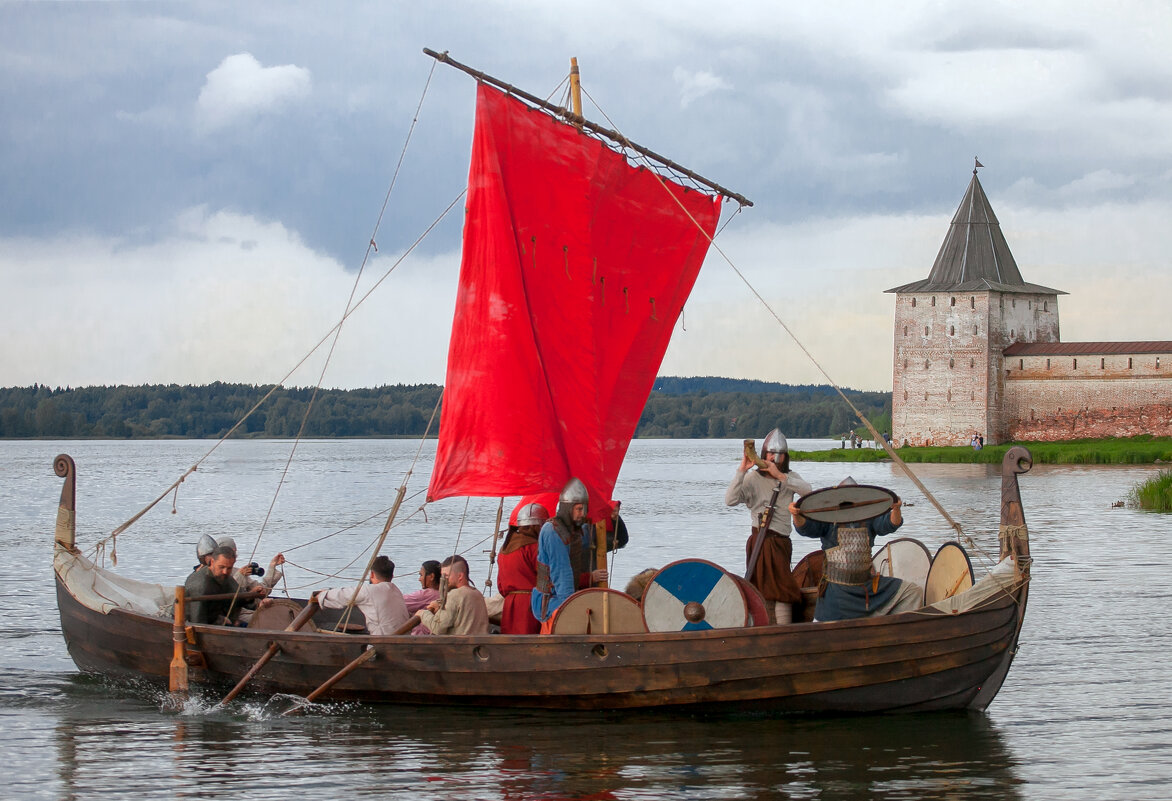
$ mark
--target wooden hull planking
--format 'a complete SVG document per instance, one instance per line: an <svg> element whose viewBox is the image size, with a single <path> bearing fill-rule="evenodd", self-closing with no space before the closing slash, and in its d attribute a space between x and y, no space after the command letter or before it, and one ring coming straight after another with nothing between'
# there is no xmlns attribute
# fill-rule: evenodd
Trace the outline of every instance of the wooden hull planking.
<svg viewBox="0 0 1172 801"><path fill-rule="evenodd" d="M917 613L862 620L692 632L602 635L439 637L392 637L263 631L207 626L191 627L196 643L188 651L205 666L188 668L192 682L220 686L234 684L275 640L282 650L250 684L250 692L308 694L371 644L378 655L332 688L326 699L374 702L567 709L673 708L730 712L862 713L973 708L985 685L1004 663L1018 633L1018 591L961 614ZM115 677L167 679L171 655L171 624L165 619L119 610L104 614L80 604L58 578L58 602L68 651L81 669Z"/></svg>

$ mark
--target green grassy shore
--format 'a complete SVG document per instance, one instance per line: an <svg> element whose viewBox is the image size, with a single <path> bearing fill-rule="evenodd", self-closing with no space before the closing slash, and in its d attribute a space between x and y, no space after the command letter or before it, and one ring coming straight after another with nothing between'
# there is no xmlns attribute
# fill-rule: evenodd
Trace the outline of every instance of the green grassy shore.
<svg viewBox="0 0 1172 801"><path fill-rule="evenodd" d="M901 459L910 463L1000 463L1007 450L1014 445L1021 445L1029 449L1036 464L1153 464L1172 461L1172 438L1145 436L1130 438L1087 439L1056 442L1025 442L989 445L976 452L969 446L943 447L903 447L896 450ZM838 462L872 462L889 460L888 454L881 448L853 448L849 447L822 451L793 452L790 457L795 461Z"/></svg>
<svg viewBox="0 0 1172 801"><path fill-rule="evenodd" d="M1162 470L1159 474L1133 488L1128 498L1129 505L1136 508L1165 513L1172 513L1172 470Z"/></svg>

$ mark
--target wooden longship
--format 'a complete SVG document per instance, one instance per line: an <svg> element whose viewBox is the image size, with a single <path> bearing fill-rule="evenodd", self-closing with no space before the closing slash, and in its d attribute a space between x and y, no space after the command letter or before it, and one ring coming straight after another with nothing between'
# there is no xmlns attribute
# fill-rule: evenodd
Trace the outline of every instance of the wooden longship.
<svg viewBox="0 0 1172 801"><path fill-rule="evenodd" d="M1016 447L1005 456L1002 496L1002 566L964 593L917 612L859 620L684 632L598 635L427 637L262 631L216 626L186 626L188 672L192 683L226 686L236 684L274 642L281 648L252 681L250 690L308 695L372 646L376 655L333 686L325 698L397 703L579 709L670 708L713 711L873 713L985 708L998 692L1012 661L1025 612L1029 578L1028 540L1016 476L1030 467L1029 453ZM65 479L56 544L57 593L63 633L71 656L83 671L167 682L172 655L172 621L165 615L115 607L104 611L85 601L108 583L128 583L80 556L73 543L73 461L63 455L56 464ZM169 596L167 587L152 588L159 599Z"/></svg>
<svg viewBox="0 0 1172 801"><path fill-rule="evenodd" d="M1003 465L1001 550L999 566L968 589L910 614L828 623L802 623L629 633L411 637L188 625L173 620L171 589L122 578L85 557L75 545L74 463L67 455L57 458L56 473L65 479L57 525L54 564L62 629L70 654L81 669L104 674L225 686L247 684L248 690L379 702L582 709L666 708L766 712L874 712L985 708L996 695L1011 664L1025 611L1029 577L1029 548L1016 477L1030 465L1029 452L1015 447ZM460 283L454 315L436 459L428 490L428 501L455 496L515 497L559 489L573 476L586 484L595 521L608 516L617 476L673 331L719 222L722 200L748 201L582 118L579 103L567 112L457 64L478 78L477 111L467 196Z"/></svg>

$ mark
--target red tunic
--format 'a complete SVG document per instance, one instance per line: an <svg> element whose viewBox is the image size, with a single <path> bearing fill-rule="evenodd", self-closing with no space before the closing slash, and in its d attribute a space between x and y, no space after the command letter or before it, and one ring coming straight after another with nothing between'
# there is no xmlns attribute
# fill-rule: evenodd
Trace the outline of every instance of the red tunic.
<svg viewBox="0 0 1172 801"><path fill-rule="evenodd" d="M540 624L532 613L530 594L536 583L537 559L538 546L536 541L506 553L501 553L498 558L498 587L504 598L504 603L501 618L501 634L539 634Z"/></svg>

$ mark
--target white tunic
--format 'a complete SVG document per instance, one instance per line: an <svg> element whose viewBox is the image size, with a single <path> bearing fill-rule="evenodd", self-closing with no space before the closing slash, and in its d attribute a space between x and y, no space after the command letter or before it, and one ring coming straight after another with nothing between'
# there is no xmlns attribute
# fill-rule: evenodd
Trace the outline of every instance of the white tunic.
<svg viewBox="0 0 1172 801"><path fill-rule="evenodd" d="M358 590L355 604L364 615L368 632L373 635L390 635L405 624L409 617L401 591L393 582L386 581L375 584L365 584ZM317 593L320 605L324 608L339 609L346 607L354 593L354 588L336 588Z"/></svg>

